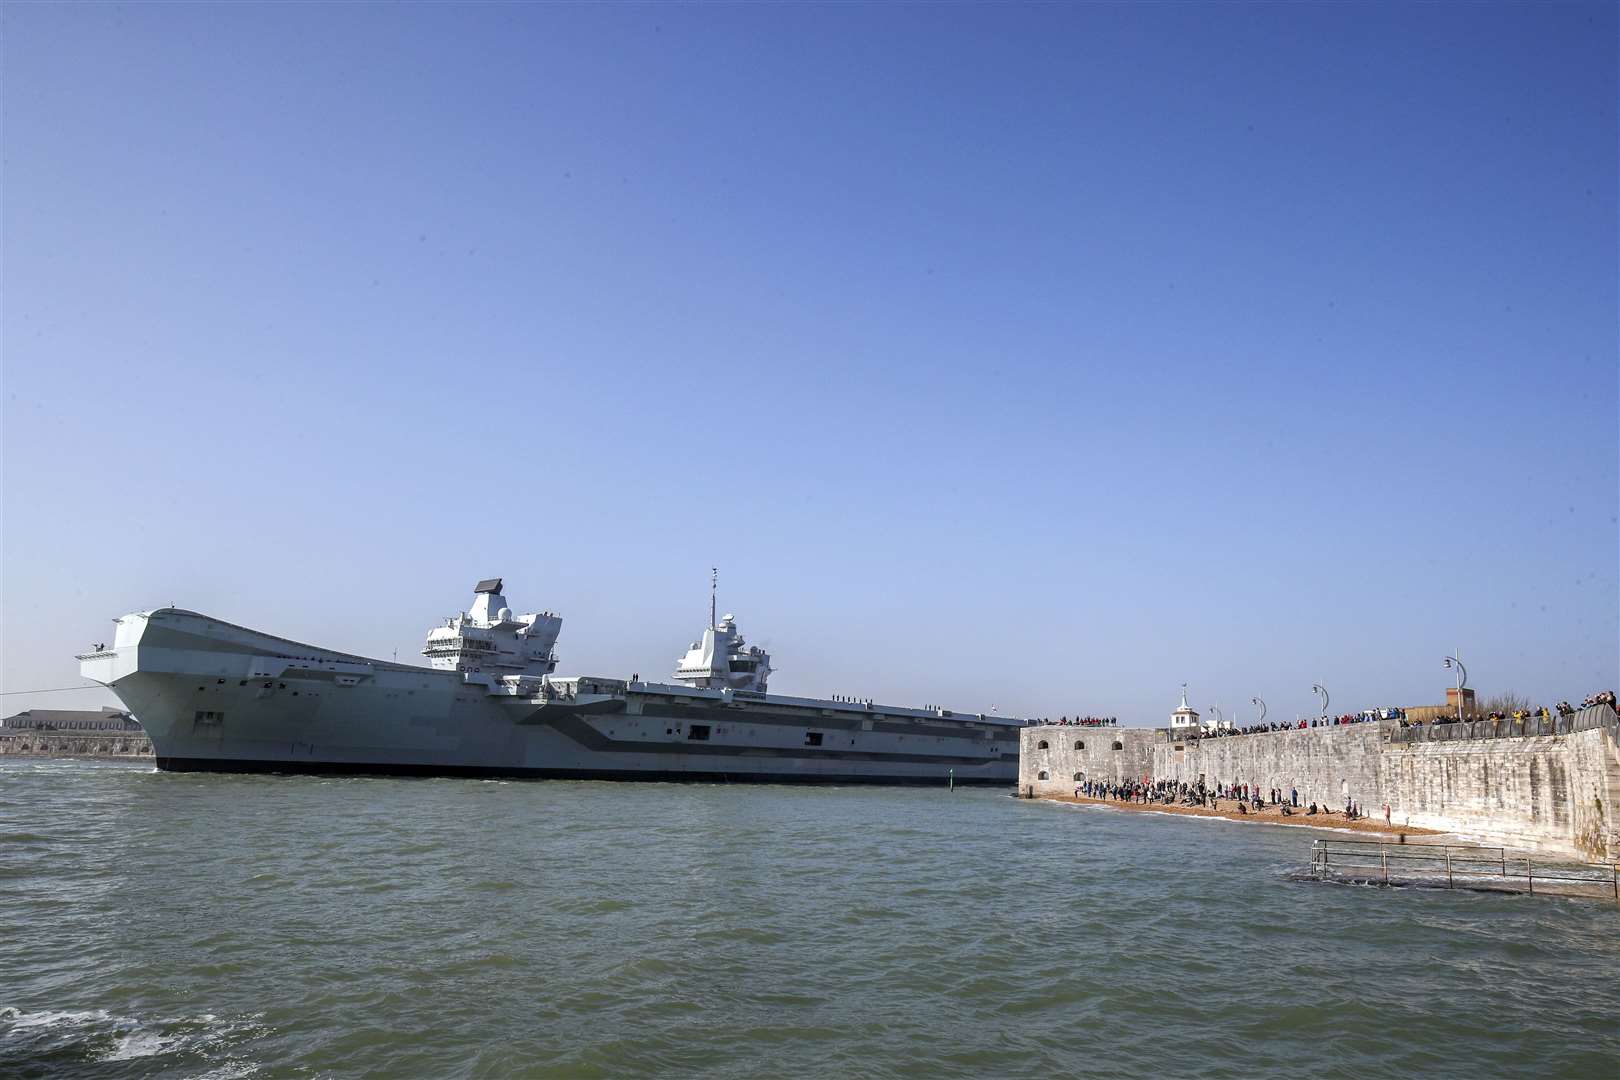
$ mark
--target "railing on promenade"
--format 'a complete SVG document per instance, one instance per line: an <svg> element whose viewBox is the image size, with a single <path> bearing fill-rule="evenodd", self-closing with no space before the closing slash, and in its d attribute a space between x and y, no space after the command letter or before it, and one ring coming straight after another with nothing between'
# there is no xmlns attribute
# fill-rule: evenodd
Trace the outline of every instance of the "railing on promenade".
<svg viewBox="0 0 1620 1080"><path fill-rule="evenodd" d="M1436 742L1534 736L1563 735L1599 728L1607 728L1616 741L1620 743L1620 717L1605 704L1583 708L1567 714L1518 718L1480 719L1460 722L1417 724L1406 726L1392 725L1386 731L1387 742L1398 743Z"/></svg>
<svg viewBox="0 0 1620 1080"><path fill-rule="evenodd" d="M1620 863L1584 863L1545 858L1500 847L1439 844L1392 844L1370 841L1316 840L1313 845L1310 873L1311 878L1369 884L1421 886L1532 893L1538 892L1595 897L1611 897L1620 904Z"/></svg>

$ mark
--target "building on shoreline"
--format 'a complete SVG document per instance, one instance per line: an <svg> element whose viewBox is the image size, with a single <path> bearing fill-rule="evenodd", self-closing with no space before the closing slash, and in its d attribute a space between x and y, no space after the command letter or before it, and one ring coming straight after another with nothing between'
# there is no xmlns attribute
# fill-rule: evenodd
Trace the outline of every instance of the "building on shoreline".
<svg viewBox="0 0 1620 1080"><path fill-rule="evenodd" d="M117 708L103 707L98 710L60 710L28 709L0 720L0 729L7 731L117 732L142 732L141 724L128 712Z"/></svg>
<svg viewBox="0 0 1620 1080"><path fill-rule="evenodd" d="M1406 719L1412 723L1432 724L1452 722L1458 720L1458 689L1454 687L1446 687L1446 703L1442 705L1409 706L1402 710ZM1463 718L1468 720L1477 719L1481 716L1473 689L1465 687L1461 690L1462 713Z"/></svg>
<svg viewBox="0 0 1620 1080"><path fill-rule="evenodd" d="M26 710L0 720L0 755L24 757L47 757L148 758L153 755L152 745L138 721L127 711L104 707L98 710Z"/></svg>

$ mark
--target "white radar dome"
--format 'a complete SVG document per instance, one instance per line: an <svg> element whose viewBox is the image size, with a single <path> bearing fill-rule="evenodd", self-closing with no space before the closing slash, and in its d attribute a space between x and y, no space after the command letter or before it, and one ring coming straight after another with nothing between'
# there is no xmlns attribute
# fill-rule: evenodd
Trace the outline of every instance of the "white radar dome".
<svg viewBox="0 0 1620 1080"><path fill-rule="evenodd" d="M510 621L512 613L510 607L501 607L497 613L497 620L503 622Z"/></svg>

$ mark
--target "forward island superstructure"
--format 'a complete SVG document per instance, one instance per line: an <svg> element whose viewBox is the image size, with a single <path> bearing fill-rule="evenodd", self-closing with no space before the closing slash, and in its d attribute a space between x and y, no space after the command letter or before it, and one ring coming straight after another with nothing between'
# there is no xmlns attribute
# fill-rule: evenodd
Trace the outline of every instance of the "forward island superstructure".
<svg viewBox="0 0 1620 1080"><path fill-rule="evenodd" d="M731 614L717 620L711 594L710 625L680 660L670 683L555 674L561 617L549 612L513 615L496 577L477 583L472 607L430 631L424 649L428 667L378 660L291 641L184 609L164 608L120 617L111 647L78 656L84 676L109 687L141 722L152 741L160 770L315 772L607 779L854 783L1015 783L1020 720L940 708L891 707L865 701L769 695L770 654L744 640Z"/></svg>

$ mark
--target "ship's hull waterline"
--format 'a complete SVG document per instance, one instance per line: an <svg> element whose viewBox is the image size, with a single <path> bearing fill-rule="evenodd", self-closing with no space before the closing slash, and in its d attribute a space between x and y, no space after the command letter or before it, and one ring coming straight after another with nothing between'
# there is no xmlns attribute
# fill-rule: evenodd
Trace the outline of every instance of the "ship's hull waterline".
<svg viewBox="0 0 1620 1080"><path fill-rule="evenodd" d="M109 686L146 728L161 770L715 782L875 784L1016 783L1018 726L1003 720L869 705L584 678L545 687L545 696L477 672L446 671L375 660L302 644L178 609L163 609L120 619L114 647L80 657L85 676Z"/></svg>

